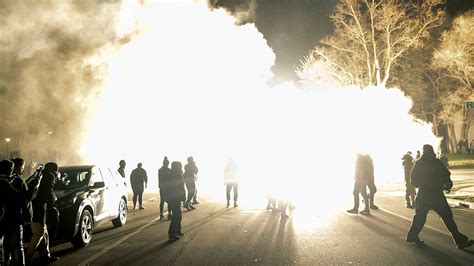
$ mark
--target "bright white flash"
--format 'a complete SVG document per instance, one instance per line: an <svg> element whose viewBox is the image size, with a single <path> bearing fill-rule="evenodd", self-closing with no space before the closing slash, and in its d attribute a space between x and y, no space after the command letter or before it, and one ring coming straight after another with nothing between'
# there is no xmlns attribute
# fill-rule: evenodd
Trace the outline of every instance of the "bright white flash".
<svg viewBox="0 0 474 266"><path fill-rule="evenodd" d="M89 161L117 165L120 158L128 161L128 172L140 161L149 172L152 186L156 185L156 170L160 167L163 156L184 162L187 156L193 155L201 171L198 183L200 191L207 191L224 200L223 173L226 162L231 158L238 164L241 183L241 201L257 201L263 206L265 196L270 192L298 203L314 203L317 198L337 200L332 194L338 193L350 196L355 151L370 153L374 159L377 182L403 180L401 157L407 150L416 151L425 143L437 144L429 125L416 123L408 113L411 103L400 90L374 87L364 89L323 87L298 89L289 83L273 87L266 85L272 76L271 69L276 57L260 32L251 24L236 27L235 19L222 10L209 11L205 4L166 1L150 2L124 10L122 21L117 25L138 25L141 33L132 41L117 51L104 52L103 58L109 66L104 85L96 107L90 115L89 128L82 152Z"/></svg>

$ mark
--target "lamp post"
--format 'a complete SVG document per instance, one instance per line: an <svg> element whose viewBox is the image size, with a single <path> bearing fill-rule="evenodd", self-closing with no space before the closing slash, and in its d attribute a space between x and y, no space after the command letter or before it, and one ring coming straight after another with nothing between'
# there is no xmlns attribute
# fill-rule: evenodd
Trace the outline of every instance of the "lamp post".
<svg viewBox="0 0 474 266"><path fill-rule="evenodd" d="M7 146L7 160L9 157L9 144L11 140L11 138L5 138L5 139Z"/></svg>

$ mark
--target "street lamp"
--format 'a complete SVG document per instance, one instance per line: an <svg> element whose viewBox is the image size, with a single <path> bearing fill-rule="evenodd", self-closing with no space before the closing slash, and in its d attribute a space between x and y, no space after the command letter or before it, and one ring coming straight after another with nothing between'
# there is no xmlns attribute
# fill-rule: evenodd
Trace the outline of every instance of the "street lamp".
<svg viewBox="0 0 474 266"><path fill-rule="evenodd" d="M5 139L7 146L7 160L9 157L9 144L11 140L11 138L5 138Z"/></svg>

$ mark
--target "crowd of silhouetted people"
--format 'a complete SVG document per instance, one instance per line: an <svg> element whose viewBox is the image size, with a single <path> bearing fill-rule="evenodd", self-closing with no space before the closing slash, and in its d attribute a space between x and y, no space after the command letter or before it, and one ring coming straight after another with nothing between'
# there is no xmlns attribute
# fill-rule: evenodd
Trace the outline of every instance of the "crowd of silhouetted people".
<svg viewBox="0 0 474 266"><path fill-rule="evenodd" d="M24 160L20 158L15 158L10 160L4 160L0 162L0 234L3 244L3 250L2 265L22 265L31 260L36 251L39 253L39 263L45 264L59 260L59 258L51 256L49 249L49 242L50 236L55 234L56 227L59 220L59 213L54 205L56 198L53 189L55 183L59 176L57 163L51 162L44 164L46 165L39 164L37 169L29 179L27 184L22 178L25 166ZM23 229L26 224L30 226L32 235L26 253L23 246Z"/></svg>

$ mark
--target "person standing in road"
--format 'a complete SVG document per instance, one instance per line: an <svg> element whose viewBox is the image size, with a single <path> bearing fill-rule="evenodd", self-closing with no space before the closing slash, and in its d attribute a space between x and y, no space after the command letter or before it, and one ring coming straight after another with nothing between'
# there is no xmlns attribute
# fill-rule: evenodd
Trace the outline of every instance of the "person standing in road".
<svg viewBox="0 0 474 266"><path fill-rule="evenodd" d="M181 219L182 221L181 203L185 198L185 193L182 165L179 161L174 161L171 165L171 170L169 174L162 181L159 189L165 191L166 199L168 206L172 213L171 220L168 232L170 240L178 240L184 235L181 230Z"/></svg>
<svg viewBox="0 0 474 266"><path fill-rule="evenodd" d="M147 186L147 180L148 182L146 170L142 168L142 163L138 163L137 168L132 171L130 177L130 181L133 193L133 209L137 208L136 207L137 200L138 198L139 208L141 210L145 209L144 208L143 203L143 194L144 190Z"/></svg>
<svg viewBox="0 0 474 266"><path fill-rule="evenodd" d="M456 245L460 250L473 245L474 241L469 239L464 234L460 233L454 220L452 212L444 194L444 190L448 192L452 189L453 184L450 178L451 173L436 156L431 145L427 144L423 146L423 154L420 159L416 161L411 173L411 182L413 186L419 188L416 203L416 209L412 224L407 235L406 241L422 245L423 241L419 239L419 235L425 224L428 212L432 209L439 215L450 232Z"/></svg>
<svg viewBox="0 0 474 266"><path fill-rule="evenodd" d="M124 178L126 178L125 170L126 164L125 160L120 160L119 164L119 168L117 170L120 175Z"/></svg>
<svg viewBox="0 0 474 266"><path fill-rule="evenodd" d="M368 196L369 198L369 205L370 209L378 210L379 208L374 202L374 198L375 194L377 191L377 189L374 182L374 168L373 161L370 155L366 154L364 159L365 163L364 162L365 169L366 167L365 171L367 175L367 185L369 189L370 192Z"/></svg>
<svg viewBox="0 0 474 266"><path fill-rule="evenodd" d="M414 164L414 160L410 151L408 151L402 158L402 164L404 168L404 174L406 190L405 196L406 202L406 208L413 208L415 207L415 203L416 189L411 184L411 176L410 178L412 168Z"/></svg>
<svg viewBox="0 0 474 266"><path fill-rule="evenodd" d="M192 210L196 208L193 206L193 202L196 192L196 183L197 179L198 169L194 160L192 156L191 156L187 158L187 163L184 168L184 181L186 185L186 188L188 192L187 199L184 207L189 210Z"/></svg>
<svg viewBox="0 0 474 266"><path fill-rule="evenodd" d="M53 258L50 254L49 245L49 237L47 225L47 213L48 205L53 205L57 198L53 190L55 181L59 173L57 164L53 162L48 162L44 167L42 174L42 178L39 187L38 193L36 197L32 202L33 210L33 216L32 221L30 224L32 233L32 237L26 253L25 255L27 259L31 259L37 248L39 252L41 260L47 263L53 262L59 260L58 256Z"/></svg>
<svg viewBox="0 0 474 266"><path fill-rule="evenodd" d="M160 220L164 220L165 218L163 214L164 208L164 204L166 200L166 191L162 186L163 183L167 176L170 174L171 170L169 167L169 161L167 157L165 156L163 160L163 164L162 166L158 171L158 184L160 195L160 207L159 205L160 211ZM171 210L168 205L168 217L170 220L171 216Z"/></svg>
<svg viewBox="0 0 474 266"><path fill-rule="evenodd" d="M238 193L238 188L239 184L237 175L238 171L237 166L233 160L229 160L229 161L225 168L224 173L224 183L226 186L226 196L227 202L226 207L230 206L231 191L233 190L233 193L234 207L237 207Z"/></svg>
<svg viewBox="0 0 474 266"><path fill-rule="evenodd" d="M5 217L6 232L3 243L4 253L4 260L6 265L25 265L25 258L23 246L23 224L31 221L31 214L28 201L21 201L17 199L10 200L7 206ZM22 176L24 170L25 164L24 160L21 158L15 158L11 160L14 164L13 174L10 184L19 191L24 192L28 190L26 183L23 181Z"/></svg>
<svg viewBox="0 0 474 266"><path fill-rule="evenodd" d="M359 205L360 201L359 198L359 194L362 195L364 201L365 207L364 211L360 211L360 214L366 215L370 215L369 202L369 198L366 191L366 187L368 182L368 177L366 161L366 157L362 154L357 154L356 160L355 173L354 178L355 180L353 192L354 202L354 207L346 212L355 214L359 214Z"/></svg>

